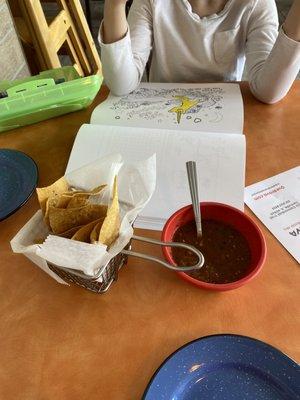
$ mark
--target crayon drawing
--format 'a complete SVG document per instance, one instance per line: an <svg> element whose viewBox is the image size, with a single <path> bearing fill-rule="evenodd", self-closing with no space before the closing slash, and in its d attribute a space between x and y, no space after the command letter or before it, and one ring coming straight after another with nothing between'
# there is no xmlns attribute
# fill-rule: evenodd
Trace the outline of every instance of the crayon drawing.
<svg viewBox="0 0 300 400"><path fill-rule="evenodd" d="M94 110L91 120L92 124L102 124L118 126L129 126L133 127L178 130L188 130L205 132L242 133L243 127L243 103L239 85L229 83L207 84L163 83L141 83L138 88L129 94L119 97L112 94Z"/></svg>
<svg viewBox="0 0 300 400"><path fill-rule="evenodd" d="M180 123L182 114L189 112L187 111L189 110L198 104L200 100L193 100L185 96L175 96L173 97L181 101L181 105L179 106L174 107L168 112L173 112L177 114L177 122Z"/></svg>
<svg viewBox="0 0 300 400"><path fill-rule="evenodd" d="M224 91L222 88L218 88L172 89L141 87L128 95L120 98L115 98L110 107L115 114L115 119L122 120L155 120L158 124L164 121L169 120L168 122L175 124L181 124L184 118L186 124L198 124L202 122L217 124L221 122L223 118L222 110L224 105L222 104Z"/></svg>

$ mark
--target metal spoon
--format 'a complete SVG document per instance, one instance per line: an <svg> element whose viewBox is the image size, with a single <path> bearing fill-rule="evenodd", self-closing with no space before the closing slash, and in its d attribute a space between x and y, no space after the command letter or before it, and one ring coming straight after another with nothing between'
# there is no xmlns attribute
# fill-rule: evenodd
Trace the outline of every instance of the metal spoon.
<svg viewBox="0 0 300 400"><path fill-rule="evenodd" d="M186 165L188 178L191 197L193 208L195 219L197 232L197 236L201 238L202 236L202 232L201 215L199 199L197 174L196 163L195 161L190 161L186 163Z"/></svg>

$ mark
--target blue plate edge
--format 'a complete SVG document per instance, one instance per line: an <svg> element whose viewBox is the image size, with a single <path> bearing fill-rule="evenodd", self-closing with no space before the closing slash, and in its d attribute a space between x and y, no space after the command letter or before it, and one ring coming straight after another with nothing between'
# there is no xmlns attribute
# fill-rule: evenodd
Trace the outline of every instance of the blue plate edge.
<svg viewBox="0 0 300 400"><path fill-rule="evenodd" d="M1 218L0 217L0 222L4 221L5 220L15 213L23 206L24 206L31 197L33 194L38 184L39 178L39 170L37 165L34 159L30 156L24 152L19 150L6 148L0 148L0 150L9 150L7 151L22 153L20 154L24 155L32 161L36 169L36 178L35 185L32 190L28 196L17 208L6 215L5 217Z"/></svg>
<svg viewBox="0 0 300 400"><path fill-rule="evenodd" d="M173 356L186 347L196 342L207 339L215 337L229 337L246 339L258 342L270 348L284 357L290 362L294 363L298 367L300 366L297 362L277 348L259 339L258 339L243 335L226 333L228 334L214 334L201 337L193 340L183 345L177 349L164 360L156 370L152 376L142 396L141 400L146 400L146 396L153 382L157 375L164 366Z"/></svg>

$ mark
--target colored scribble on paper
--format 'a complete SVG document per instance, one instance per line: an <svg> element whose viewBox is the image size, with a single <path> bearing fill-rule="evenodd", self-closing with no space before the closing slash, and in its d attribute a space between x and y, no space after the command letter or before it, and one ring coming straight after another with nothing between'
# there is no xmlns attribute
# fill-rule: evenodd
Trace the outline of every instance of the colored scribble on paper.
<svg viewBox="0 0 300 400"><path fill-rule="evenodd" d="M223 119L223 115L224 89L216 87L200 88L150 88L140 87L128 95L121 97L115 99L109 109L114 112L115 118L122 121L150 121L155 122L159 125L166 121L175 125L184 124L185 126L192 125L201 125L201 123L218 125Z"/></svg>
<svg viewBox="0 0 300 400"><path fill-rule="evenodd" d="M193 100L185 96L175 96L173 97L181 101L181 105L179 106L174 107L168 111L178 114L177 115L177 120L178 124L180 123L182 114L186 113L190 109L198 104L200 100Z"/></svg>

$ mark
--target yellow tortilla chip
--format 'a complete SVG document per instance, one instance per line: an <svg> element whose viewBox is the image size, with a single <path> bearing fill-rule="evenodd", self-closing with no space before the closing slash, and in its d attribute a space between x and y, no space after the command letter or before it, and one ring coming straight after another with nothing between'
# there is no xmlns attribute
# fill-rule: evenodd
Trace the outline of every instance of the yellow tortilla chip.
<svg viewBox="0 0 300 400"><path fill-rule="evenodd" d="M71 198L67 206L68 210L70 208L76 208L81 207L87 205L87 200L88 202L89 195L82 194L75 196L71 197Z"/></svg>
<svg viewBox="0 0 300 400"><path fill-rule="evenodd" d="M112 202L109 208L108 208L106 217L101 228L98 241L103 244L107 245L108 247L117 239L119 235L120 225L120 214L118 197L117 178L115 177L113 189L113 197Z"/></svg>
<svg viewBox="0 0 300 400"><path fill-rule="evenodd" d="M67 191L69 187L68 183L64 177L62 177L50 186L36 189L37 194L39 203L40 203L40 207L44 215L45 215L46 207L47 200L54 195L57 195Z"/></svg>
<svg viewBox="0 0 300 400"><path fill-rule="evenodd" d="M80 228L71 238L72 240L76 240L82 242L90 243L90 236L92 231L94 230L95 226L100 226L102 225L104 218L102 218L91 222L88 224ZM100 227L99 228L100 231Z"/></svg>
<svg viewBox="0 0 300 400"><path fill-rule="evenodd" d="M98 243L99 233L100 235L100 230L103 224L104 220L104 217L103 220L98 223L94 228L90 234L90 243L94 244L97 243Z"/></svg>
<svg viewBox="0 0 300 400"><path fill-rule="evenodd" d="M50 207L65 208L67 207L69 202L70 202L71 198L70 196L62 195L56 195L49 197L46 203L46 208L44 216L45 223L49 226L49 211Z"/></svg>
<svg viewBox="0 0 300 400"><path fill-rule="evenodd" d="M72 198L73 197L69 196L63 194L55 197L57 197L57 200L56 207L61 208L67 208L68 205Z"/></svg>
<svg viewBox="0 0 300 400"><path fill-rule="evenodd" d="M102 185L97 187L92 190L88 191L80 190L69 190L62 194L64 194L71 197L79 195L84 195L88 196L97 195L101 193L101 191L108 185Z"/></svg>
<svg viewBox="0 0 300 400"><path fill-rule="evenodd" d="M106 184L102 185L101 185L95 188L90 192L92 196L93 195L97 195L101 193L107 186Z"/></svg>
<svg viewBox="0 0 300 400"><path fill-rule="evenodd" d="M70 194L72 197L69 203L68 204L67 208L74 208L83 206L87 204L88 204L88 200L90 196L95 196L100 194L101 192L107 185L103 185L98 187L89 192L84 192L80 191L68 192L68 196Z"/></svg>
<svg viewBox="0 0 300 400"><path fill-rule="evenodd" d="M101 192L106 186L107 185L103 185L97 187L90 192L83 192L77 191L72 194L72 198L68 204L67 208L73 208L80 207L84 206L88 204L88 201L91 196L96 196L101 193Z"/></svg>
<svg viewBox="0 0 300 400"><path fill-rule="evenodd" d="M58 234L67 231L72 228L78 226L85 225L97 219L102 218L106 215L107 210L107 206L103 205L89 204L82 207L77 208L65 209L54 207L49 207L49 219L50 227L54 234Z"/></svg>
<svg viewBox="0 0 300 400"><path fill-rule="evenodd" d="M76 226L78 227L74 227L66 231L59 234L56 235L58 236L63 237L65 238L70 239L75 235L73 234L77 234L75 233L83 227L81 226Z"/></svg>

